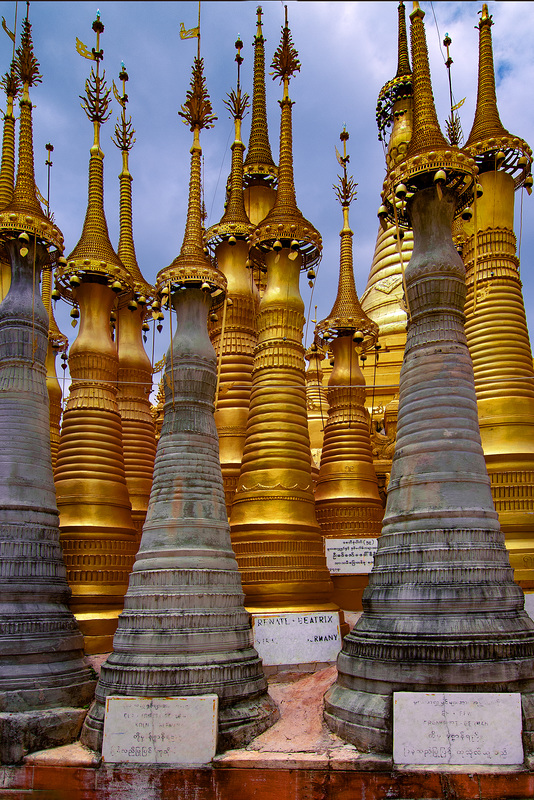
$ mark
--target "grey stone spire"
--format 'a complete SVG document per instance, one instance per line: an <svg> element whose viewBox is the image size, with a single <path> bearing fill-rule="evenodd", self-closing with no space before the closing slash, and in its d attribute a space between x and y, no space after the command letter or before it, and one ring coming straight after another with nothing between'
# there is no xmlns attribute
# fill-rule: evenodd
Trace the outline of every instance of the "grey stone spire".
<svg viewBox="0 0 534 800"><path fill-rule="evenodd" d="M109 695L161 697L215 693L219 696L219 750L242 745L267 728L278 718L277 707L269 696L260 658L253 647L250 615L245 611L240 576L230 541L216 427L213 414L216 383L216 356L207 331L208 312L225 298L226 279L205 257L202 246L200 176L201 167L200 128L211 127L211 106L205 90L201 59L195 59L192 87L183 115L194 131L188 216L181 254L158 275L156 291L163 298L171 297L178 323L166 359L164 421L157 449L151 495L141 541L114 640L114 650L102 668L94 704L86 720L81 740L94 749L101 748L105 699Z"/></svg>
<svg viewBox="0 0 534 800"><path fill-rule="evenodd" d="M465 269L451 238L452 221L477 189L473 161L441 137L432 100L422 10L412 11L412 52L414 68L414 135L406 161L393 170L382 195L391 216L396 203L413 228L414 250L405 274L410 316L405 353L401 372L397 440L382 531L374 566L363 600L364 613L344 642L338 661L339 678L325 696L325 718L331 729L360 748L388 754L392 747L392 696L394 691L521 692L523 703L523 740L528 751L534 750L534 624L524 611L522 590L516 585L493 503L480 438L472 364L464 331ZM429 128L437 149L426 156Z"/></svg>

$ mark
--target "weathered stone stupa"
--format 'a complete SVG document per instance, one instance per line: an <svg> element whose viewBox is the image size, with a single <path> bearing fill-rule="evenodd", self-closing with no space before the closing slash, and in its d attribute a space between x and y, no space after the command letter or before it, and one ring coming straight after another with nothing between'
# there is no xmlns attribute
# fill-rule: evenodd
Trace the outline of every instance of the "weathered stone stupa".
<svg viewBox="0 0 534 800"><path fill-rule="evenodd" d="M94 140L90 151L87 211L80 240L64 265L59 265L57 272L58 285L63 296L75 305L72 311L80 316L80 330L69 352L69 367L72 383L64 414L55 475L58 508L60 512L61 540L73 596L71 607L77 616L85 637L86 653L109 652L138 543L126 484L122 440L122 426L117 401L118 356L116 343L111 337L110 316L118 295L133 291L133 280L110 244L103 202L103 153L100 147L100 127L109 117L109 93L99 67L103 56L99 38L105 29L98 13L92 27L96 34L96 46L91 53L80 41L78 48L80 54L97 63L87 81L83 107L94 128Z"/></svg>
<svg viewBox="0 0 534 800"><path fill-rule="evenodd" d="M349 222L349 207L356 194L356 185L347 172L348 155L345 147L350 134L344 129L340 137L343 142L344 155L341 159L343 175L335 189L343 211L343 227L340 233L340 261L338 291L331 313L317 324L316 332L328 341L334 358L334 364L328 382L328 397L329 407L315 496L317 518L326 541L334 539L349 542L352 538L373 539L379 536L383 513L372 456L368 415L365 409L365 383L358 356L374 345L378 335L378 326L362 311L356 292L353 269L352 240L353 235ZM362 592L367 583L367 572L350 574L350 570L345 574L331 574L334 590L334 599L341 608L349 610L361 609Z"/></svg>
<svg viewBox="0 0 534 800"><path fill-rule="evenodd" d="M197 56L188 98L180 113L194 133L186 229L180 255L158 275L157 292L170 297L177 316L177 327L167 355L165 375L165 416L157 450L152 491L143 533L110 657L103 666L96 692L96 700L86 720L82 740L95 750L101 748L105 700L108 695L162 697L216 693L219 698L219 750L243 745L272 724L279 714L268 693L260 659L253 646L250 618L244 607L238 567L231 546L213 411L216 376L216 357L207 332L208 312L222 303L226 289L226 278L208 262L203 249L201 218L201 164L200 129L212 127L214 118L203 75L203 61Z"/></svg>
<svg viewBox="0 0 534 800"><path fill-rule="evenodd" d="M446 141L439 128L432 95L422 11L415 3L411 29L414 100L414 131L405 159L391 172L382 195L392 217L395 203L398 216L408 218L414 231L414 251L405 275L411 316L401 375L397 441L383 526L374 568L364 595L364 613L344 642L338 661L338 679L325 696L325 718L331 729L361 749L387 753L392 749L392 696L394 691L521 692L523 704L523 742L530 752L534 746L534 624L523 610L524 598L514 579L492 500L480 439L472 365L464 333L465 269L451 239L451 223L476 189L476 168L472 158Z"/></svg>
<svg viewBox="0 0 534 800"><path fill-rule="evenodd" d="M49 320L39 292L40 271L49 258L48 248L61 251L64 239L58 228L44 216L36 196L33 155L32 104L28 90L42 79L33 50L30 23L26 15L15 67L21 82L19 157L16 184L11 202L0 212L0 237L9 254L11 263L10 290L0 306L0 561L0 763L19 762L25 753L73 741L79 732L85 713L83 707L93 695L94 681L83 657L83 638L67 605L70 595L59 543L59 527L51 460L49 410L45 367Z"/></svg>
<svg viewBox="0 0 534 800"><path fill-rule="evenodd" d="M467 284L466 315L466 337L473 362L482 445L491 482L492 494L517 580L523 588L534 589L534 372L521 285L513 224L515 190L532 186L532 150L523 140L510 134L502 125L497 108L491 34L492 19L484 3L479 26L479 66L477 102L474 123L465 147L479 167L479 182L484 192L473 206L472 222L467 227L468 237L463 250Z"/></svg>
<svg viewBox="0 0 534 800"><path fill-rule="evenodd" d="M236 40L238 72L237 90L230 93L225 103L234 121L235 137L232 146L232 162L228 202L221 221L209 229L205 237L207 244L214 252L219 268L226 277L228 289L226 303L222 314L216 315L210 325L210 337L220 361L215 417L219 439L219 449L228 515L230 512L239 475L246 433L246 427L251 388L254 350L257 342L257 316L259 297L252 270L248 269L248 238L253 227L245 212L243 189L243 154L245 147L241 139L241 124L248 105L248 95L241 92L240 75L242 41Z"/></svg>
<svg viewBox="0 0 534 800"><path fill-rule="evenodd" d="M286 23L282 30L282 39L273 59L273 76L279 78L284 87L281 111L279 178L275 205L251 235L251 244L265 253L267 284L260 302L258 317L258 343L255 350L251 395L243 460L230 518L233 545L242 576L247 608L253 612L268 611L337 610L331 599L332 586L326 565L320 528L315 517L310 446L307 419L303 344L304 306L299 289L300 268L309 269L320 258L321 236L297 209L293 173L292 148L292 104L288 91L290 78L300 67L287 23L287 8Z"/></svg>

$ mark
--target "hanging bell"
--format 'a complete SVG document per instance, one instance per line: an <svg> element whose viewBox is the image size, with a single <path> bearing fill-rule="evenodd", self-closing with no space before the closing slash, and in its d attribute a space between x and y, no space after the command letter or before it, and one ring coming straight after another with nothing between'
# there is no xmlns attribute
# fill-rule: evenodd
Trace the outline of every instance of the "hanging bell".
<svg viewBox="0 0 534 800"><path fill-rule="evenodd" d="M395 195L398 199L402 199L401 200L405 198L407 193L407 188L405 185L401 183L396 187L395 191Z"/></svg>
<svg viewBox="0 0 534 800"><path fill-rule="evenodd" d="M211 292L211 287L209 283L205 281L204 281L201 286L201 290L205 292Z"/></svg>
<svg viewBox="0 0 534 800"><path fill-rule="evenodd" d="M152 310L155 311L159 311L161 308L161 304L157 299L152 302Z"/></svg>
<svg viewBox="0 0 534 800"><path fill-rule="evenodd" d="M74 305L70 312L70 314L71 318L76 319L78 319L80 315L78 308L75 306Z"/></svg>
<svg viewBox="0 0 534 800"><path fill-rule="evenodd" d="M134 311L138 308L138 304L135 299L132 298L129 302L128 305L128 309L133 312Z"/></svg>
<svg viewBox="0 0 534 800"><path fill-rule="evenodd" d="M524 155L523 155L519 158L517 163L519 167L524 168L526 167L528 163L528 158ZM504 159L504 155L503 153L503 157Z"/></svg>
<svg viewBox="0 0 534 800"><path fill-rule="evenodd" d="M433 179L435 184L436 183L443 183L446 181L447 177L445 170L441 169L439 169L435 174Z"/></svg>
<svg viewBox="0 0 534 800"><path fill-rule="evenodd" d="M55 301L57 301L59 298L60 300L61 295L58 289L56 288L54 288L51 293L51 299Z"/></svg>
<svg viewBox="0 0 534 800"><path fill-rule="evenodd" d="M294 240L291 241L290 245L290 249L293 251L298 251L300 247L300 245L298 241L294 239Z"/></svg>
<svg viewBox="0 0 534 800"><path fill-rule="evenodd" d="M283 246L281 241L277 239L274 243L273 245L273 249L276 253L277 252L281 250Z"/></svg>
<svg viewBox="0 0 534 800"><path fill-rule="evenodd" d="M149 324L145 321L142 325L142 331L148 332L150 329L150 328Z"/></svg>
<svg viewBox="0 0 534 800"><path fill-rule="evenodd" d="M502 163L505 159L505 153L501 150L496 153L495 159L497 164L498 164ZM519 166L523 166L526 165L526 160L524 156L519 159L518 164ZM521 164L522 159L525 159L525 163Z"/></svg>
<svg viewBox="0 0 534 800"><path fill-rule="evenodd" d="M236 236L232 235L227 239L229 246L234 246L237 242Z"/></svg>
<svg viewBox="0 0 534 800"><path fill-rule="evenodd" d="M218 316L216 313L212 313L209 318L211 322L215 323L216 322L218 321Z"/></svg>
<svg viewBox="0 0 534 800"><path fill-rule="evenodd" d="M316 278L316 274L312 267L310 268L307 273L307 278L311 281L312 281Z"/></svg>
<svg viewBox="0 0 534 800"><path fill-rule="evenodd" d="M117 294L121 292L123 287L122 286L121 282L117 280L116 280L111 283L110 289L111 288L113 292Z"/></svg>
<svg viewBox="0 0 534 800"><path fill-rule="evenodd" d="M470 221L472 218L473 214L472 210L470 206L468 206L462 211L461 216L461 218L466 221Z"/></svg>
<svg viewBox="0 0 534 800"><path fill-rule="evenodd" d="M29 243L30 239L29 235L24 231L19 234L18 239Z"/></svg>
<svg viewBox="0 0 534 800"><path fill-rule="evenodd" d="M525 180L524 184L527 189L530 189L533 185L534 181L533 177L530 173L525 179Z"/></svg>
<svg viewBox="0 0 534 800"><path fill-rule="evenodd" d="M142 295L140 295L137 301L139 305L143 307L144 306L148 303L147 302L146 296Z"/></svg>
<svg viewBox="0 0 534 800"><path fill-rule="evenodd" d="M478 183L476 183L476 188L475 186L476 191L476 195L477 199L481 197L483 195L484 191L482 185Z"/></svg>
<svg viewBox="0 0 534 800"><path fill-rule="evenodd" d="M69 284L72 288L76 288L81 285L82 282L80 276L76 274L74 274L69 277Z"/></svg>

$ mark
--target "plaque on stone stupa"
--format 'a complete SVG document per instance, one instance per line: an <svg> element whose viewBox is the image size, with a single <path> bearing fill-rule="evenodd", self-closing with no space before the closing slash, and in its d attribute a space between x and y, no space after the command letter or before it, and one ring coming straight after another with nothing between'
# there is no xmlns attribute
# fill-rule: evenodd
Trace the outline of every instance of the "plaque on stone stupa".
<svg viewBox="0 0 534 800"><path fill-rule="evenodd" d="M264 666L334 662L341 648L342 639L340 631L339 614L335 612L303 612L266 615L253 615L254 645L263 661Z"/></svg>
<svg viewBox="0 0 534 800"><path fill-rule="evenodd" d="M106 707L102 753L104 761L112 763L183 764L208 764L215 755L217 740L218 695L214 694L196 696L159 698L112 696L106 697Z"/></svg>
<svg viewBox="0 0 534 800"><path fill-rule="evenodd" d="M378 544L378 538L350 538L325 538L325 552L328 568L331 574L368 574L373 567L374 559Z"/></svg>
<svg viewBox="0 0 534 800"><path fill-rule="evenodd" d="M395 764L450 765L517 765L523 762L521 707L521 693L455 693L395 692L394 696L393 721L393 758Z"/></svg>

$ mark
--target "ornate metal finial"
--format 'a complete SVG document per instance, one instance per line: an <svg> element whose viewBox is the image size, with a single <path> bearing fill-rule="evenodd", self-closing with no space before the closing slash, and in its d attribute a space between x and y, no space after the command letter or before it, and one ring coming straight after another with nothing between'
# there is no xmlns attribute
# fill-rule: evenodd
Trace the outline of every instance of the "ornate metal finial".
<svg viewBox="0 0 534 800"><path fill-rule="evenodd" d="M340 138L343 144L343 156L341 156L336 147L336 156L339 163L343 170L343 176L338 175L339 184L334 184L333 188L342 207L349 207L357 193L356 189L357 183L355 183L352 176L348 176L347 171L347 165L350 161L350 157L347 153L347 143L349 135L344 125Z"/></svg>
<svg viewBox="0 0 534 800"><path fill-rule="evenodd" d="M448 74L450 101L450 115L445 124L448 138L450 143L456 146L460 146L463 138L463 134L461 126L460 118L456 111L463 105L465 98L455 105L453 99L451 68L453 60L450 54L450 47L452 40L448 33L445 33L445 37L443 41L447 53L447 57L445 64Z"/></svg>
<svg viewBox="0 0 534 800"><path fill-rule="evenodd" d="M343 156L336 150L336 157L343 170L343 176L338 176L339 180L333 187L343 210L343 227L340 233L340 264L337 296L329 316L318 323L316 327L316 334L322 337L325 342L334 337L358 331L357 343L364 351L375 343L378 336L378 325L370 319L362 309L356 291L353 268L352 233L349 222L349 207L356 194L356 184L351 176L347 175L347 166L351 159L347 152L348 133L344 125L340 136L343 146Z"/></svg>
<svg viewBox="0 0 534 800"><path fill-rule="evenodd" d="M76 48L78 53L88 59L96 62L96 71L92 66L90 75L85 84L86 94L78 97L82 100L82 107L90 120L98 125L103 124L111 114L109 107L109 97L111 90L107 88L105 80L105 70L99 75L100 62L103 58L103 51L100 47L100 36L104 30L104 26L100 18L100 13L97 9L97 16L91 26L96 35L96 45L90 52L80 39L76 38ZM95 135L98 127L95 124Z"/></svg>
<svg viewBox="0 0 534 800"><path fill-rule="evenodd" d="M190 131L213 128L214 121L218 118L212 113L212 105L206 88L205 79L203 72L203 59L198 57L194 61L190 88L187 92L185 104L181 106L181 110L178 113L190 127Z"/></svg>
<svg viewBox="0 0 534 800"><path fill-rule="evenodd" d="M285 24L282 30L282 39L277 49L274 54L271 66L273 79L280 78L280 84L284 83L284 97L287 93L287 88L291 77L298 71L300 71L300 63L298 59L298 53L293 44L290 30L288 26L288 13L286 4L285 9Z"/></svg>
<svg viewBox="0 0 534 800"><path fill-rule="evenodd" d="M115 82L112 82L113 90L115 98L121 107L121 117L117 121L115 128L115 134L112 140L117 147L122 151L131 151L133 145L136 141L134 137L135 131L132 125L132 118L126 119L126 108L128 101L128 96L126 92L126 83L128 80L128 74L125 67L124 62L121 62L121 69L118 76L122 83L122 95L119 95Z"/></svg>
<svg viewBox="0 0 534 800"><path fill-rule="evenodd" d="M21 37L21 42L17 50L16 64L20 80L25 87L32 87L42 82L42 77L39 71L39 63L36 58L33 51L33 43L31 33L31 25L27 15L23 21L23 31Z"/></svg>
<svg viewBox="0 0 534 800"><path fill-rule="evenodd" d="M230 114L234 121L238 120L242 121L247 112L249 105L249 95L246 93L242 95L240 83L240 68L243 61L241 54L243 43L238 34L238 38L235 45L237 52L235 59L237 66L237 84L236 91L232 90L227 95L228 99L223 101Z"/></svg>

